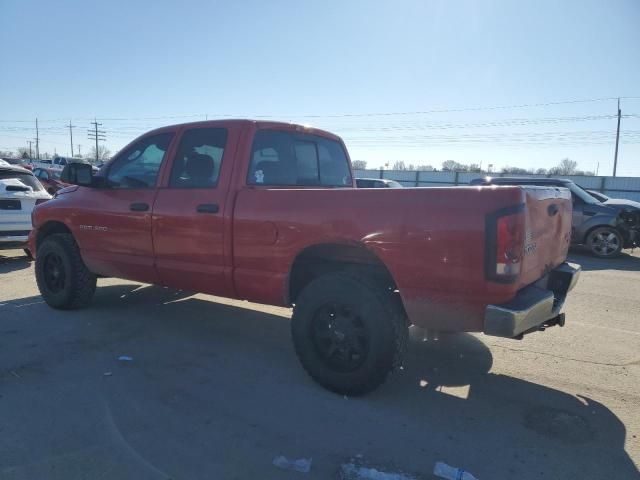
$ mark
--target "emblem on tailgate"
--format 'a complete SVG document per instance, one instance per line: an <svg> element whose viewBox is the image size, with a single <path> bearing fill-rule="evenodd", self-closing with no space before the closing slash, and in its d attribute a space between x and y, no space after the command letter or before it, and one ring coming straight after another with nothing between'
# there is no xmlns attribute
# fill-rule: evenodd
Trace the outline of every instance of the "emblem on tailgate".
<svg viewBox="0 0 640 480"><path fill-rule="evenodd" d="M534 240L534 235L532 234L534 233L529 230L527 230L525 234L524 256L527 256L535 252L537 248L537 244Z"/></svg>

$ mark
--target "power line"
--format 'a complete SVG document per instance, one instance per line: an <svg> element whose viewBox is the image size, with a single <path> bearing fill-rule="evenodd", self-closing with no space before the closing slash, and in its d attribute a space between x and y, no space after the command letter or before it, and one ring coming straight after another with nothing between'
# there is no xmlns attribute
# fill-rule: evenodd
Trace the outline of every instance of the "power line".
<svg viewBox="0 0 640 480"><path fill-rule="evenodd" d="M38 161L40 159L39 152L39 137L38 124L38 120L37 117L35 121L36 129L36 155Z"/></svg>
<svg viewBox="0 0 640 480"><path fill-rule="evenodd" d="M106 132L97 128L102 125L102 123L98 123L96 118L93 122L89 122L94 126L94 130L88 130L88 138L91 140L95 140L95 150L96 162L100 161L99 160L99 141L106 141Z"/></svg>
<svg viewBox="0 0 640 480"><path fill-rule="evenodd" d="M69 126L68 124L70 136L71 158L72 157L74 156L73 150L73 129L75 126L71 124L71 120L69 120Z"/></svg>
<svg viewBox="0 0 640 480"><path fill-rule="evenodd" d="M362 117L414 115L441 113L449 113L511 109L530 108L565 105L591 103L618 100L616 99L639 100L640 96L622 96L620 97L606 97L545 102L487 106L483 106L415 111L380 112L358 113L314 114L293 114L259 115L232 114L228 113L206 114L201 113L193 114L179 114L144 117L105 117L102 119L108 121L149 120L154 120L188 118L202 118L207 116L224 118L228 117L269 119L276 118L329 118ZM3 123L26 123L32 120L0 120ZM67 121L63 118L41 120L46 122ZM90 120L90 117L76 117L82 120Z"/></svg>

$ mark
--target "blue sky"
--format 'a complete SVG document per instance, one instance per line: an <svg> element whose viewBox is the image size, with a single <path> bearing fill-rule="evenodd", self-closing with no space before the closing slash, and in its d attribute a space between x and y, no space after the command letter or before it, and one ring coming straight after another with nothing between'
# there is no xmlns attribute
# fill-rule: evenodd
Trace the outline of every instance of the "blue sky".
<svg viewBox="0 0 640 480"><path fill-rule="evenodd" d="M550 167L566 156L577 161L582 169L611 173L614 146L616 101L606 100L515 108L483 109L490 107L623 97L623 111L619 175L640 175L640 4L637 0L599 1L319 1L315 2L113 1L108 2L0 0L0 150L19 147L35 136L32 119L41 118L41 150L69 154L68 118L76 125L75 140L86 152L90 143L85 134L91 118L98 117L107 133L107 145L113 152L151 127L203 118L232 117L266 117L323 127L343 136L354 159L361 159L376 167L396 160L439 167L445 159L496 166Z"/></svg>

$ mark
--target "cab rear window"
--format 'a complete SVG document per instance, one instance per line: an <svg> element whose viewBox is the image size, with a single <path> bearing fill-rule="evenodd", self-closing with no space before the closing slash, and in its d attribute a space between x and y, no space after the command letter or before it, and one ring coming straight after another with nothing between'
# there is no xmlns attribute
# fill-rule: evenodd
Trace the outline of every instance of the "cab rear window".
<svg viewBox="0 0 640 480"><path fill-rule="evenodd" d="M253 185L280 186L314 186L347 187L353 186L348 161L342 145L338 142L321 136L293 132L264 129L257 132L252 146L250 166L246 183Z"/></svg>

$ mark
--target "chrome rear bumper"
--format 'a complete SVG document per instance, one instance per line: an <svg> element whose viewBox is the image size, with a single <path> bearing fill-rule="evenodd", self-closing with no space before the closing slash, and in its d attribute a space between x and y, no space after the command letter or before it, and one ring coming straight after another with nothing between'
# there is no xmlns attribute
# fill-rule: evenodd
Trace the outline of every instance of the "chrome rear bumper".
<svg viewBox="0 0 640 480"><path fill-rule="evenodd" d="M523 334L556 324L564 325L564 318L560 312L567 294L577 283L581 269L579 265L565 262L535 284L531 285L520 290L514 299L504 304L487 306L485 311L484 328L484 333L488 335L512 338L521 336Z"/></svg>

